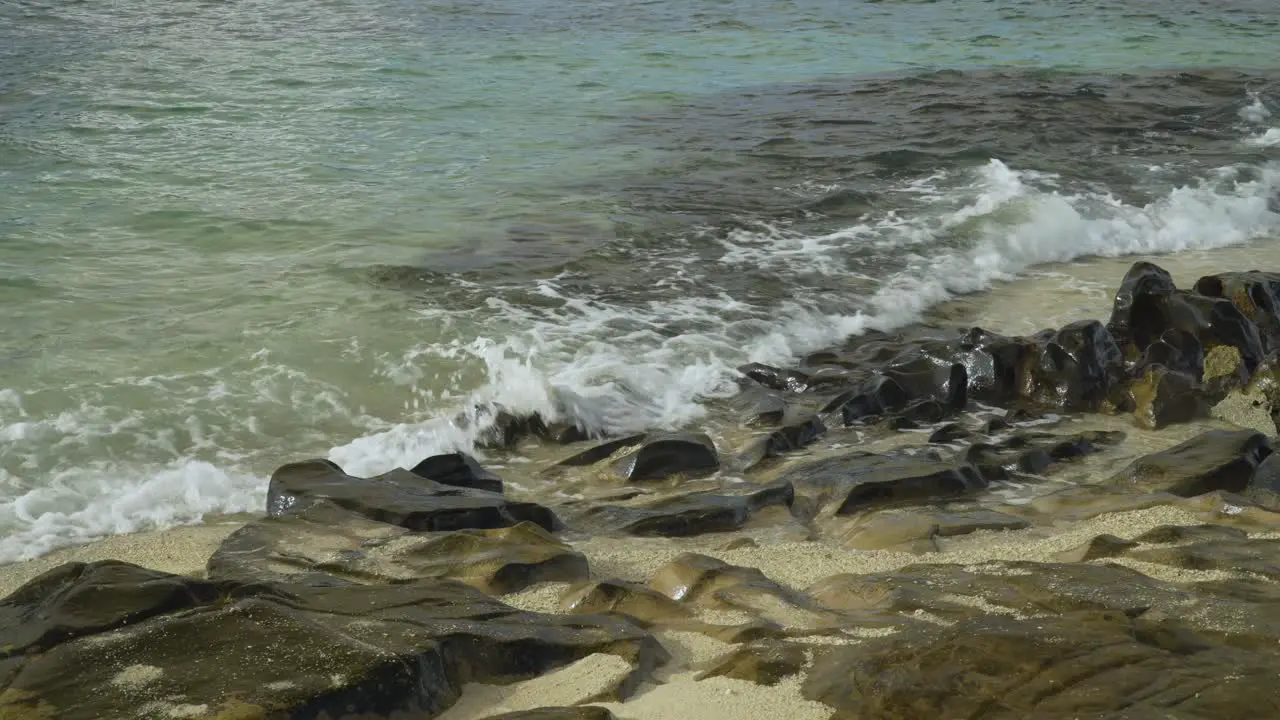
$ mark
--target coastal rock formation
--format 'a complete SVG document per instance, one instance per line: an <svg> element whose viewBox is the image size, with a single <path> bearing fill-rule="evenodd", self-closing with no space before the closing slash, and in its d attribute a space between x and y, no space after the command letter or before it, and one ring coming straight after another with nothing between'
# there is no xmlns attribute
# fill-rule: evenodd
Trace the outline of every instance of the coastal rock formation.
<svg viewBox="0 0 1280 720"><path fill-rule="evenodd" d="M454 703L464 682L508 682L537 675L596 653L618 654L636 667L623 697L668 656L654 637L623 618L548 616L514 610L459 582L423 580L387 585L328 587L195 580L115 562L66 564L35 579L0 603L0 642L5 656L0 711L4 716L94 720L111 717L266 718L387 716L416 713L429 718Z"/></svg>

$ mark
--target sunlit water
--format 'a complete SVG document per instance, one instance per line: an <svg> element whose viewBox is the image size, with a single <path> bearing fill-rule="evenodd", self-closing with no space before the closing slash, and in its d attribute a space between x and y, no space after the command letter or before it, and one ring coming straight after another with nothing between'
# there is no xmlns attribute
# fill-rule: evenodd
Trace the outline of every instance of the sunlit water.
<svg viewBox="0 0 1280 720"><path fill-rule="evenodd" d="M1254 244L1261 262L1279 226L1280 78L1273 52L1280 14L1275 2L667 2L180 2L12 2L0 6L0 456L0 559L27 557L88 537L198 519L201 513L257 509L271 468L287 460L326 454L355 472L375 472L471 442L473 430L450 423L457 410L488 403L564 416L597 432L697 423L709 398L732 392L733 368L744 360L781 361L870 327L900 325L955 294L978 291L1049 261Z"/></svg>

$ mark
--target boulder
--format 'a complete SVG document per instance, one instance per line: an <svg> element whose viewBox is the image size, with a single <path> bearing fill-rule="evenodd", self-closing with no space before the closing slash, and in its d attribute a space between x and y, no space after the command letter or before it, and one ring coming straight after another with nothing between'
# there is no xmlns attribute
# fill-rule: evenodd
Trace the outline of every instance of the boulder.
<svg viewBox="0 0 1280 720"><path fill-rule="evenodd" d="M677 474L687 478L702 477L719 470L719 462L714 443L704 434L650 436L644 440L637 449L615 462L614 469L618 476L629 482L641 482L662 480Z"/></svg>
<svg viewBox="0 0 1280 720"><path fill-rule="evenodd" d="M651 635L624 618L548 616L514 610L459 582L432 580L383 585L328 587L199 580L161 573L122 562L64 564L26 584L0 603L0 645L4 653L0 715L8 717L55 717L61 720L96 720L100 718L433 717L456 702L464 682L503 684L536 676L599 652L620 656L636 667L625 692L630 692L668 655Z"/></svg>
<svg viewBox="0 0 1280 720"><path fill-rule="evenodd" d="M643 442L647 436L643 434L636 434L602 442L592 447L574 454L557 462L555 467L578 467L592 465L606 459L627 448L633 447Z"/></svg>
<svg viewBox="0 0 1280 720"><path fill-rule="evenodd" d="M1153 365L1145 368L1144 375L1130 384L1128 391L1135 421L1140 427L1155 430L1177 423L1184 423L1208 415L1209 406L1195 378L1186 372L1175 371L1159 365Z"/></svg>
<svg viewBox="0 0 1280 720"><path fill-rule="evenodd" d="M859 450L789 467L779 478L794 484L797 495L812 498L815 505L835 514L848 514L878 506L954 498L986 487L986 482L972 465L941 460L931 457L878 455Z"/></svg>
<svg viewBox="0 0 1280 720"><path fill-rule="evenodd" d="M1275 344L1280 338L1280 274L1267 272L1250 271L1224 273L1201 277L1194 286L1194 291L1202 295L1227 299L1246 317L1259 326L1269 342L1269 350L1279 349Z"/></svg>
<svg viewBox="0 0 1280 720"><path fill-rule="evenodd" d="M786 678L799 674L808 662L807 654L804 645L773 640L764 640L741 645L726 655L709 662L708 667L695 676L696 681L714 677L724 677L752 682L760 685L773 686Z"/></svg>
<svg viewBox="0 0 1280 720"><path fill-rule="evenodd" d="M1109 396L1112 388L1120 379L1123 369L1123 356L1111 333L1099 322L1091 320L1072 323L1055 332L1047 332L1036 336L1026 363L1027 372L1022 391L1024 398L1036 404L1071 411L1098 411Z"/></svg>
<svg viewBox="0 0 1280 720"><path fill-rule="evenodd" d="M616 579L580 583L568 589L561 598L561 607L567 612L575 614L607 614L614 613L628 616L646 624L688 619L694 615L689 608L658 591L640 584Z"/></svg>
<svg viewBox="0 0 1280 720"><path fill-rule="evenodd" d="M504 489L502 481L499 477L481 466L475 458L465 453L457 452L426 458L409 471L419 476L446 485L483 490L501 494Z"/></svg>
<svg viewBox="0 0 1280 720"><path fill-rule="evenodd" d="M1265 436L1253 431L1209 431L1192 438L1170 449L1138 458L1108 482L1113 486L1148 492L1166 492L1185 498L1217 490L1240 492L1247 487L1257 466L1273 452Z"/></svg>

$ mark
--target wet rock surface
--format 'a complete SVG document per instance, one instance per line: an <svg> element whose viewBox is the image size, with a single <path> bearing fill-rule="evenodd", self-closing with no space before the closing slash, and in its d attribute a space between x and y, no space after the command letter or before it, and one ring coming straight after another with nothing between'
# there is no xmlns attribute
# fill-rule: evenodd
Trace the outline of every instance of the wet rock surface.
<svg viewBox="0 0 1280 720"><path fill-rule="evenodd" d="M200 577L177 576L120 562L65 563L0 601L0 718L191 718L241 720L439 716L473 683L501 689L609 676L608 688L565 686L551 700L473 715L514 720L645 720L626 712L630 697L682 683L788 692L835 718L1255 718L1280 716L1280 542L1280 458L1273 444L1280 401L1280 275L1255 272L1208 275L1186 291L1156 265L1137 262L1122 280L1109 319L1086 319L1026 336L1005 336L977 327L872 332L803 357L792 367L744 365L739 396L717 400L730 416L722 425L588 437L574 419L491 409L492 428L473 453L444 453L365 479L323 459L288 463L271 475L265 513L224 538ZM603 674L591 670L600 657L613 658ZM1128 525L1131 515L1169 519Z"/></svg>

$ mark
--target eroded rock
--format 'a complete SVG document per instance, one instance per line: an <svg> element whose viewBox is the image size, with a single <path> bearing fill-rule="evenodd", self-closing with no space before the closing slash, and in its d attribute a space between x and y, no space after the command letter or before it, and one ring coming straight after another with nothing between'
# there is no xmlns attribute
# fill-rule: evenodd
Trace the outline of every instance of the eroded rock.
<svg viewBox="0 0 1280 720"><path fill-rule="evenodd" d="M621 656L635 666L628 693L667 655L655 638L624 618L548 616L514 610L461 583L435 579L387 585L328 587L193 580L117 562L67 563L29 582L0 604L0 647L4 647L4 714L18 717L26 708L49 707L60 720L173 716L179 704L188 717L330 717L416 715L430 718L455 702L464 682L504 683L533 677L598 652Z"/></svg>
<svg viewBox="0 0 1280 720"><path fill-rule="evenodd" d="M1189 497L1217 490L1240 492L1246 488L1257 467L1272 451L1265 436L1251 431L1209 431L1192 438L1168 450L1144 456L1135 460L1123 471L1111 479L1111 484L1131 490L1168 492L1183 497Z"/></svg>
<svg viewBox="0 0 1280 720"><path fill-rule="evenodd" d="M625 503L589 504L584 507L565 507L570 527L595 534L617 534L639 536L683 537L736 530L767 508L789 508L794 498L794 489L787 481L765 485L742 483L729 485L717 490L682 493L651 499L644 496Z"/></svg>
<svg viewBox="0 0 1280 720"><path fill-rule="evenodd" d="M714 443L705 434L659 436L646 438L637 450L619 459L614 466L616 474L626 481L637 482L662 480L677 474L686 477L702 477L714 472L720 467Z"/></svg>

